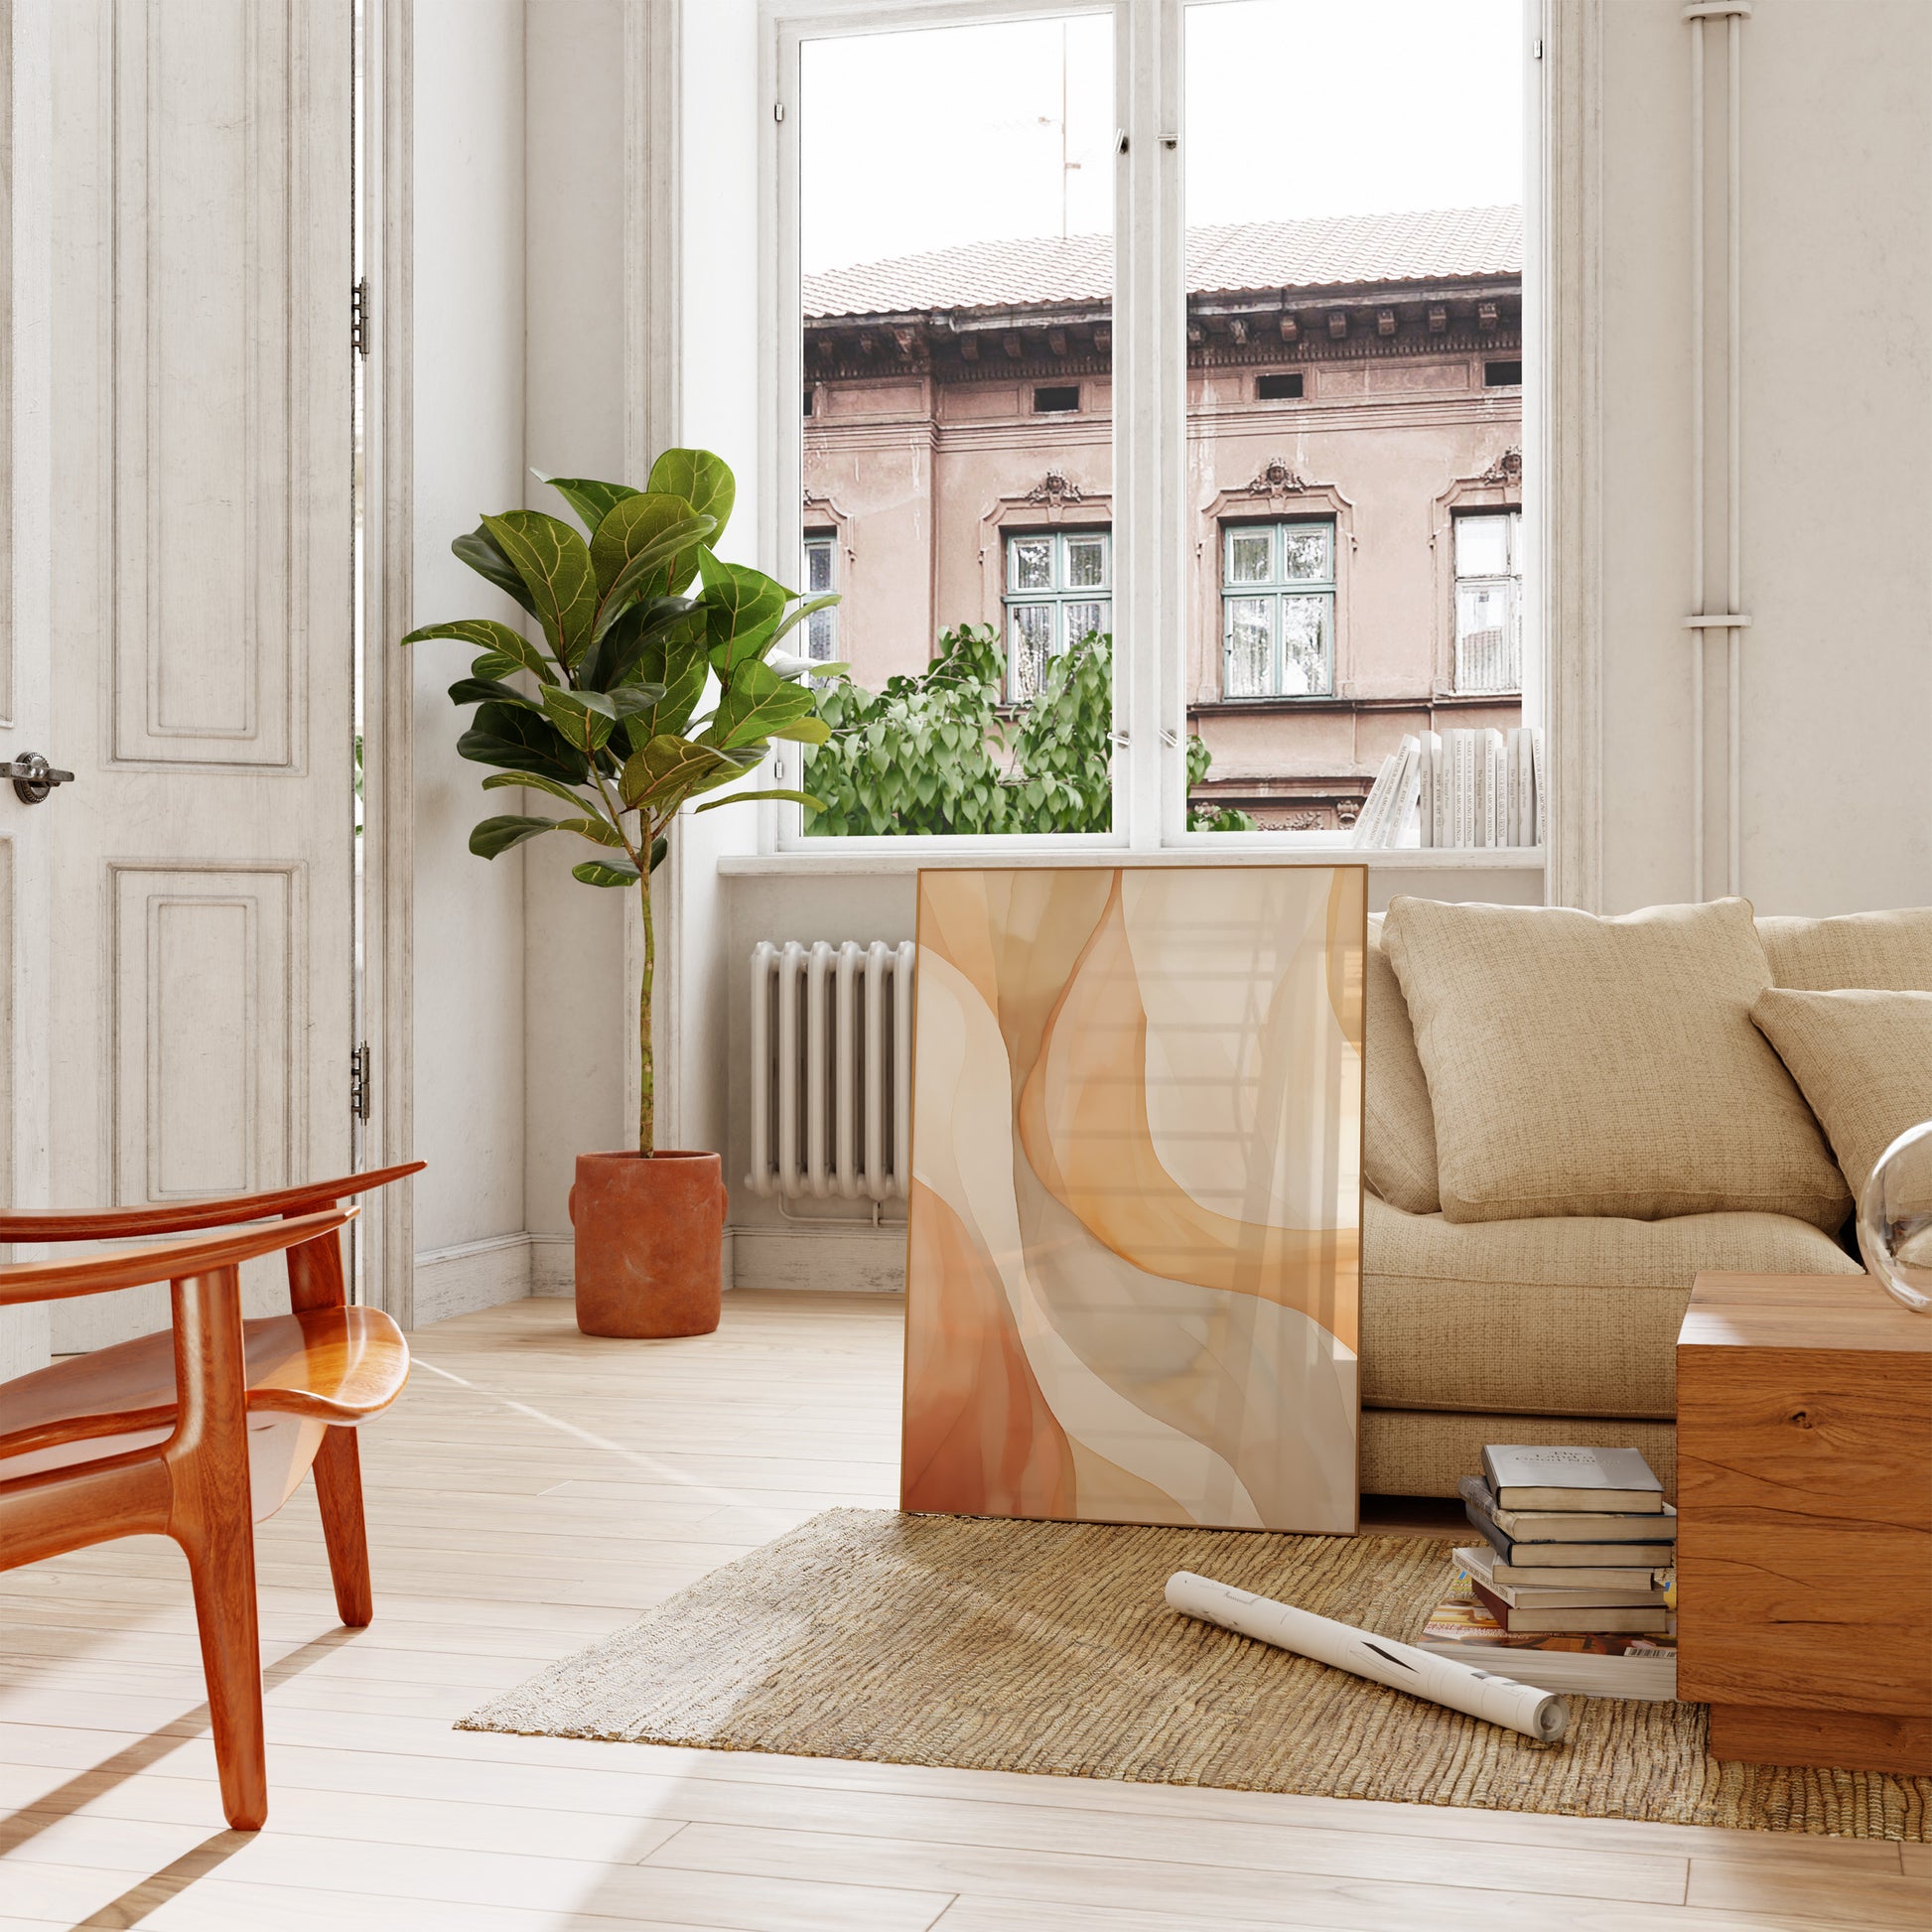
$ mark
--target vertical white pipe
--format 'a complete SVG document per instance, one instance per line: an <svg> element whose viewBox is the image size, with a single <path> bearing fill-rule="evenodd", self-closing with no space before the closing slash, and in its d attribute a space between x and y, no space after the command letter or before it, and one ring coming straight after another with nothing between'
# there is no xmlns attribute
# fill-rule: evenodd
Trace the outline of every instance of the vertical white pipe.
<svg viewBox="0 0 1932 1932"><path fill-rule="evenodd" d="M1727 19L1727 614L1735 618L1741 609L1741 19L1736 13ZM1727 630L1727 890L1732 897L1741 893L1741 633L1735 625Z"/></svg>
<svg viewBox="0 0 1932 1932"><path fill-rule="evenodd" d="M1691 139L1692 143L1691 398L1692 471L1691 542L1692 616L1704 616L1706 481L1705 454L1705 28L1702 16L1692 19L1691 79ZM1692 692L1692 784L1693 899L1705 898L1705 691L1707 656L1704 630L1696 627L1691 658Z"/></svg>

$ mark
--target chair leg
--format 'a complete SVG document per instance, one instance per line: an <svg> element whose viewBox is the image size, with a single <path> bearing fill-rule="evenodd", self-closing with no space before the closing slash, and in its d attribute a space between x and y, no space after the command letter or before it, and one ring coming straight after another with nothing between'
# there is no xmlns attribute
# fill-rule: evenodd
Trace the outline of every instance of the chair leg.
<svg viewBox="0 0 1932 1932"><path fill-rule="evenodd" d="M246 1418L246 1379L237 1270L232 1267L172 1283L176 1368L181 1405L176 1430L163 1450L172 1490L168 1528L189 1562L224 1814L233 1829L259 1831L267 1817L265 1740Z"/></svg>
<svg viewBox="0 0 1932 1932"><path fill-rule="evenodd" d="M187 1548L223 1808L229 1826L238 1831L261 1830L267 1815L265 1736L252 1526L245 1515L210 1527L209 1533Z"/></svg>
<svg viewBox="0 0 1932 1932"><path fill-rule="evenodd" d="M351 1628L367 1627L372 1619L372 1598L363 1512L356 1431L352 1427L330 1426L313 1465L323 1528L341 1622Z"/></svg>

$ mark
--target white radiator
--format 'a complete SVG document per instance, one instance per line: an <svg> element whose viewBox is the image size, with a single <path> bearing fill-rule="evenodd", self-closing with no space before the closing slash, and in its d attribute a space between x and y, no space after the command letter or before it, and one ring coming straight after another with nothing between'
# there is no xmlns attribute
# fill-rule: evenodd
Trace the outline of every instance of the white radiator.
<svg viewBox="0 0 1932 1932"><path fill-rule="evenodd" d="M909 1175L913 944L799 942L757 944L751 961L751 1189L759 1195L840 1197L878 1201L907 1198Z"/></svg>

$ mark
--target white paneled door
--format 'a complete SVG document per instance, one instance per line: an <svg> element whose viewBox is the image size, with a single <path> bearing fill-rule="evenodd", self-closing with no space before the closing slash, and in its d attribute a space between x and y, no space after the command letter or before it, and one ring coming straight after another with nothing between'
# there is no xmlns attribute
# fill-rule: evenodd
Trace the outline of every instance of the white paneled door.
<svg viewBox="0 0 1932 1932"><path fill-rule="evenodd" d="M47 848L50 972L40 1019L49 1044L47 1192L59 1203L132 1203L264 1188L346 1170L350 1155L352 819L351 0L12 0L51 19L51 629L42 751L75 778L33 807L0 795L0 813ZM165 1323L165 1290L63 1306L52 1317L54 1349L87 1348ZM251 1289L267 1307L272 1273Z"/></svg>

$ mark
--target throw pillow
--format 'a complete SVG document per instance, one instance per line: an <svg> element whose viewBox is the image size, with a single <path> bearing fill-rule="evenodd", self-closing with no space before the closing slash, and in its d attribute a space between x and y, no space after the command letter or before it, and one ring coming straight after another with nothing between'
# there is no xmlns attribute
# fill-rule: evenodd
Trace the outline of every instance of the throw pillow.
<svg viewBox="0 0 1932 1932"><path fill-rule="evenodd" d="M1401 987L1381 941L1381 916L1370 918L1365 977L1363 1171L1367 1186L1382 1199L1410 1214L1433 1214L1440 1209L1435 1129L1429 1091Z"/></svg>
<svg viewBox="0 0 1932 1932"><path fill-rule="evenodd" d="M1800 990L1876 989L1932 991L1932 908L1911 908L1827 917L1763 916L1756 920L1775 986Z"/></svg>
<svg viewBox="0 0 1932 1932"><path fill-rule="evenodd" d="M1443 1214L1458 1222L1560 1215L1606 1215L1645 1219L1712 1211L1779 1211L1833 1230L1851 1206L1845 1183L1802 1094L1749 1016L1770 977L1748 902L1741 897L1603 918L1569 908L1462 905L1397 897L1385 918L1383 941L1402 985L1433 1103Z"/></svg>
<svg viewBox="0 0 1932 1932"><path fill-rule="evenodd" d="M1861 1194L1873 1167L1889 1143L1908 1128L1932 1118L1932 992L1875 990L1799 991L1772 989L1760 996L1750 1015L1799 1084L1829 1138L1855 1196Z"/></svg>

